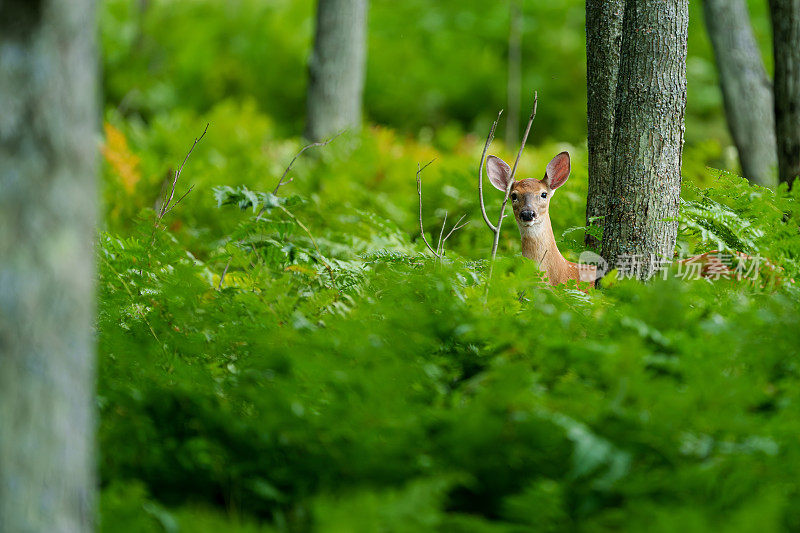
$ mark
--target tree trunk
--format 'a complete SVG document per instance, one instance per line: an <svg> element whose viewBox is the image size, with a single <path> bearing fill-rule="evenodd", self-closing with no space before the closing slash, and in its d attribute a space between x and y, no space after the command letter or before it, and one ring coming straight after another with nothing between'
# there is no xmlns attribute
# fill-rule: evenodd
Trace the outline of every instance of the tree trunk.
<svg viewBox="0 0 800 533"><path fill-rule="evenodd" d="M84 532L93 530L95 473L94 344L92 329L94 321L95 156L97 139L98 111L94 0L6 0L0 4L0 261L0 531Z"/></svg>
<svg viewBox="0 0 800 533"><path fill-rule="evenodd" d="M625 0L586 0L587 103L588 133L588 188L586 218L587 226L594 217L600 217L594 224L603 226L606 215L613 161L613 140L615 105L622 33L622 28ZM592 236L586 234L586 244L595 247L599 244Z"/></svg>
<svg viewBox="0 0 800 533"><path fill-rule="evenodd" d="M361 125L361 115L365 70L367 14L367 0L318 0L317 17L314 47L310 60L309 71L310 76L308 89L306 137L317 142L343 129L358 130Z"/></svg>
<svg viewBox="0 0 800 533"><path fill-rule="evenodd" d="M775 68L774 90L775 104L775 118L778 154L779 180L791 185L800 173L800 0L769 0L773 31L773 44Z"/></svg>
<svg viewBox="0 0 800 533"><path fill-rule="evenodd" d="M745 0L703 0L705 21L714 51L724 101L728 127L737 148L743 175L752 182L764 186L774 186L777 166L772 87L767 75L750 23L749 13Z"/></svg>
<svg viewBox="0 0 800 533"><path fill-rule="evenodd" d="M608 203L608 218L605 226L602 256L613 266L626 259L643 263L636 273L645 280L655 269L654 259L672 260L676 240L681 178L681 165L686 97L686 68L688 25L688 0L627 0L624 17L613 140L613 165Z"/></svg>

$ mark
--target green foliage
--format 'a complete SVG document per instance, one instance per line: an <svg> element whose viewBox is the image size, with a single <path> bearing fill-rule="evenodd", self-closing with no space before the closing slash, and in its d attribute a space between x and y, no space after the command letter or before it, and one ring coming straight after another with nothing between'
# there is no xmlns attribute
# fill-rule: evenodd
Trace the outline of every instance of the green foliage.
<svg viewBox="0 0 800 533"><path fill-rule="evenodd" d="M372 1L367 116L389 124L342 136L299 157L276 195L271 192L304 141L290 136L302 127L306 55L312 30L310 1L150 2L107 0L101 9L107 106L103 172L104 226L98 242L99 437L102 529L108 531L433 531L478 532L565 531L800 530L800 413L798 349L800 251L798 191L761 189L706 165L730 168L712 67L693 4L689 114L679 246L692 254L720 247L766 257L785 272L770 288L731 281L624 281L587 294L573 286L550 288L534 264L519 257L518 233L507 218L491 283L487 284L490 239L476 203L476 168L490 120L504 104L506 3ZM542 106L519 170L520 177L540 177L552 155L569 149L574 173L552 202L551 217L562 254L576 260L587 232L601 238L598 226L584 227L587 155L583 140L582 2L567 0L545 4L523 3L525 57L535 57L536 68L525 68L525 90L539 88ZM465 213L470 224L448 239L446 258L433 258L420 241L415 170L435 158L422 175L423 224L435 242L446 214L451 224ZM175 193L192 192L154 228L158 200L205 123L211 124L182 171ZM490 187L485 194L491 218L496 218L502 196ZM517 146L496 141L491 151L511 161ZM756 31L763 37L764 10L755 13Z"/></svg>
<svg viewBox="0 0 800 533"><path fill-rule="evenodd" d="M271 191L300 143L260 135L269 122L256 114L245 122L238 107L222 103L211 128L186 165L179 187L195 184L192 193L153 230L154 211L144 208L130 223L111 208L100 240L99 369L100 443L103 527L109 531L231 531L546 531L738 528L759 518L779 528L797 528L800 463L795 444L798 427L798 290L787 280L773 292L728 280L625 282L588 294L569 287L550 288L532 263L519 257L514 229L507 225L488 294L485 262L490 240L475 208L473 168L481 147L474 140L449 153L397 138L385 128L339 139L315 155L301 157L276 197ZM797 233L797 194L751 187L741 179L723 174L707 190L685 185L681 246L701 252L720 244L762 254L796 277L800 240ZM147 127L111 116L143 172L129 197L141 203L148 174L162 151L179 161L186 148L172 138L192 138L198 119L176 113ZM413 161L440 157L423 175L425 223L433 234L446 206L450 213L470 212L471 225L455 235L446 259L434 260L414 238L418 223ZM553 220L565 254L581 251L585 153L573 148L574 175L553 202ZM531 147L522 159L521 172L535 175L561 146ZM119 168L107 158L106 183L120 182ZM253 125L236 136L221 134L244 122ZM497 210L497 196L487 196L490 210ZM182 134L169 133L161 124L173 124Z"/></svg>
<svg viewBox="0 0 800 533"><path fill-rule="evenodd" d="M148 120L182 106L203 113L225 99L254 100L262 112L276 119L282 135L301 133L304 121L307 62L314 30L313 0L198 0L180 3L168 0L103 0L101 12L105 96L107 104L128 115L141 115ZM392 125L420 137L447 144L463 130L485 135L485 126L500 108L508 108L506 96L509 3L472 0L403 0L371 0L369 18L369 48L365 99L368 120ZM551 2L519 2L522 19L522 116L534 89L546 104L540 107L534 136L580 143L585 137L585 95L584 6L582 0L559 0ZM730 144L723 118L713 56L705 31L700 3L690 4L687 130L688 146L709 151L706 163L718 168L735 168L735 161L723 155L722 147ZM769 18L762 1L749 0L755 34L766 53L770 48Z"/></svg>
<svg viewBox="0 0 800 533"><path fill-rule="evenodd" d="M768 258L783 266L792 277L797 277L800 272L800 243L797 229L800 224L800 214L797 207L800 193L797 189L788 193L785 184L776 190L750 185L745 179L718 170L714 187L701 190L690 184L685 184L680 217L681 232L687 240L685 248L692 248L687 242L696 242L699 252L714 249L743 252Z"/></svg>

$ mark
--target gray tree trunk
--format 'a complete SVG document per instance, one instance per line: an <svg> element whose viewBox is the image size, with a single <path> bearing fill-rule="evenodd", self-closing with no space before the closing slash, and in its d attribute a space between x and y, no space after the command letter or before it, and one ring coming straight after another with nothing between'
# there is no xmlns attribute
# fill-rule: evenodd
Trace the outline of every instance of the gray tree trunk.
<svg viewBox="0 0 800 533"><path fill-rule="evenodd" d="M315 40L309 66L309 82L307 102L306 138L317 142L343 129L360 130L366 56L367 0L318 0Z"/></svg>
<svg viewBox="0 0 800 533"><path fill-rule="evenodd" d="M84 532L93 530L95 473L94 344L92 329L94 321L95 160L98 118L94 0L7 0L0 2L0 238L0 532Z"/></svg>
<svg viewBox="0 0 800 533"><path fill-rule="evenodd" d="M605 217L613 163L613 139L617 78L619 65L623 17L625 6L625 0L586 0L587 102L588 132L588 188L586 218L587 226L594 217ZM595 246L599 243L592 236L586 235L586 245ZM602 225L605 221L601 218L596 221L596 225Z"/></svg>
<svg viewBox="0 0 800 533"><path fill-rule="evenodd" d="M775 106L775 117L778 152L779 180L791 185L800 173L800 0L769 0L773 31L773 43L775 70L774 88Z"/></svg>
<svg viewBox="0 0 800 533"><path fill-rule="evenodd" d="M772 87L751 27L748 9L745 0L703 0L704 15L707 28L714 51L724 101L728 127L737 148L743 175L752 182L764 186L774 186L776 182L777 159Z"/></svg>
<svg viewBox="0 0 800 533"><path fill-rule="evenodd" d="M613 166L608 204L608 217L605 225L602 254L609 264L616 266L627 257L643 263L637 275L645 280L654 269L653 258L672 260L676 240L681 178L681 166L686 96L686 70L688 23L688 0L627 0L624 17L613 141Z"/></svg>

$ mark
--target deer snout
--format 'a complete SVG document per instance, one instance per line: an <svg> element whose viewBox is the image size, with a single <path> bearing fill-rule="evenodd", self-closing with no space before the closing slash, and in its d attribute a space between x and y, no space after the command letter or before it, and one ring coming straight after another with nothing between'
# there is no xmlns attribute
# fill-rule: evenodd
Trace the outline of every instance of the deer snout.
<svg viewBox="0 0 800 533"><path fill-rule="evenodd" d="M528 222L533 221L536 217L537 216L534 210L524 210L520 212L520 219L526 222Z"/></svg>

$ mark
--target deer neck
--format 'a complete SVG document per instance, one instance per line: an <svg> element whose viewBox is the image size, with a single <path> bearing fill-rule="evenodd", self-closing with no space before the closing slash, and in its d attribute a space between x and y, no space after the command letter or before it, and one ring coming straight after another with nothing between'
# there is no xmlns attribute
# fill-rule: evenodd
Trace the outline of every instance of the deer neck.
<svg viewBox="0 0 800 533"><path fill-rule="evenodd" d="M540 267L546 271L551 282L561 282L562 274L568 264L566 260L560 253L555 240L549 216L547 214L539 224L529 227L519 226L521 237L523 256L539 263Z"/></svg>

